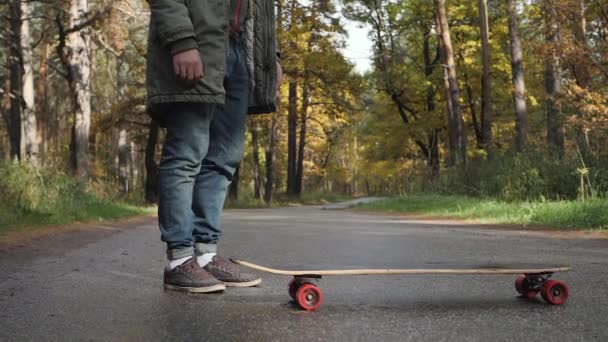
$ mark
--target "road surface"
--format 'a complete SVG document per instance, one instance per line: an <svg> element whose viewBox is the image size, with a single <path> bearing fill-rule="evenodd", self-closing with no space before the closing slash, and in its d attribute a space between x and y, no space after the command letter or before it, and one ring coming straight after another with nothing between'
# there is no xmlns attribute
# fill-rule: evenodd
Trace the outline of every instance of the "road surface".
<svg viewBox="0 0 608 342"><path fill-rule="evenodd" d="M300 311L287 295L288 277L265 274L261 287L229 290L222 294L188 294L162 291L162 270L165 264L164 252L154 218L118 225L101 224L94 229L56 235L38 240L34 244L0 250L0 341L363 341L517 341L532 340L555 341L607 341L608 335L608 240L531 235L516 231L468 226L463 223L418 221L396 217L356 213L349 210L326 210L314 207L253 210L228 210L224 216L225 235L220 250L224 254L271 266L287 268L403 267L445 263L495 263L526 262L569 263L574 271L556 277L570 284L571 298L565 306L557 307L538 301L516 299L512 276L385 276L329 277L320 281L326 300L319 311L311 313Z"/></svg>

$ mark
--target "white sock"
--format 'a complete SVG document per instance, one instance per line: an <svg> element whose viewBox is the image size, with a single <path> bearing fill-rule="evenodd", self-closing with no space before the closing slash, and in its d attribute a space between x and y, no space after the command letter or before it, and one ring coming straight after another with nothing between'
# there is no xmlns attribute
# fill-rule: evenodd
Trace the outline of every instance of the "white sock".
<svg viewBox="0 0 608 342"><path fill-rule="evenodd" d="M208 263L212 261L212 258L218 253L205 253L205 254L198 256L197 255L197 260L198 264L202 267L206 266Z"/></svg>
<svg viewBox="0 0 608 342"><path fill-rule="evenodd" d="M179 258L181 259L170 260L167 266L167 270L172 270L176 267L182 264L191 258L191 256L187 256L189 257Z"/></svg>

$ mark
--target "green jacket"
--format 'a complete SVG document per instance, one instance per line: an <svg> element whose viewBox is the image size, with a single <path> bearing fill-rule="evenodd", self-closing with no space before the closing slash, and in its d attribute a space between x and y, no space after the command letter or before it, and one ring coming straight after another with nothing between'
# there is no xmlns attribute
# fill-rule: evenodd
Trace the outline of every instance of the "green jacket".
<svg viewBox="0 0 608 342"><path fill-rule="evenodd" d="M148 44L147 67L147 80L148 104L153 114L156 106L165 103L184 102L209 103L224 104L225 95L223 85L228 50L231 18L230 9L230 1L222 0L149 0L151 11ZM276 68L277 54L274 4L272 0L242 0L250 3L242 7L246 18L242 29L246 50L250 81L249 113L268 113L276 110ZM189 86L177 79L173 72L172 54L192 48L198 48L203 62L205 76L194 86Z"/></svg>

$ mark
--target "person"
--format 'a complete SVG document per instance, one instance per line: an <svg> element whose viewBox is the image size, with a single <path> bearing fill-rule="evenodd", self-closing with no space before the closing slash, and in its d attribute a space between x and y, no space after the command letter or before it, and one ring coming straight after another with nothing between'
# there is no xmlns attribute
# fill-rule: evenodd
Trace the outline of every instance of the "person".
<svg viewBox="0 0 608 342"><path fill-rule="evenodd" d="M281 76L276 39L276 23L273 0L210 0L198 1L176 0L149 0L151 12L149 28L147 63L148 112L166 129L166 139L163 146L158 179L158 218L162 241L166 243L168 263L164 271L164 289L201 293L222 291L228 286L246 287L258 285L262 278L240 272L239 268L228 259L217 254L217 245L222 233L220 221L228 187L243 155L247 114L269 113L276 110L276 95Z"/></svg>

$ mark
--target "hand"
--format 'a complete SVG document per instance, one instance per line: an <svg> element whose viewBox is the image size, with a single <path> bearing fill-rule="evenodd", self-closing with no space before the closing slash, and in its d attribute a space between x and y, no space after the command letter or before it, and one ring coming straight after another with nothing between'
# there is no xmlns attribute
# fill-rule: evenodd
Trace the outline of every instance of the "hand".
<svg viewBox="0 0 608 342"><path fill-rule="evenodd" d="M199 81L203 76L204 69L201 57L197 49L191 49L175 54L173 57L173 62L174 72L176 76L182 80L193 84Z"/></svg>
<svg viewBox="0 0 608 342"><path fill-rule="evenodd" d="M280 89L281 85L283 82L283 73L281 65L277 60L276 73L276 87L277 93Z"/></svg>

